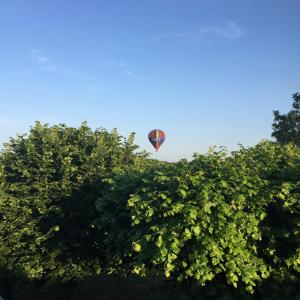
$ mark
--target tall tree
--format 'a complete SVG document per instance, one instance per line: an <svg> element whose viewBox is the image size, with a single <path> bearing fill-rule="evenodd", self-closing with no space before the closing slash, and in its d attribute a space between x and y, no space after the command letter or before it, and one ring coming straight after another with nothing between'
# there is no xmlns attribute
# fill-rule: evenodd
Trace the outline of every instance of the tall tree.
<svg viewBox="0 0 300 300"><path fill-rule="evenodd" d="M280 114L278 110L274 111L274 121L272 125L273 127L273 131L272 136L275 137L278 142L282 144L286 144L292 142L297 145L300 145L300 94L296 92L293 96L293 103L291 111L286 114Z"/></svg>

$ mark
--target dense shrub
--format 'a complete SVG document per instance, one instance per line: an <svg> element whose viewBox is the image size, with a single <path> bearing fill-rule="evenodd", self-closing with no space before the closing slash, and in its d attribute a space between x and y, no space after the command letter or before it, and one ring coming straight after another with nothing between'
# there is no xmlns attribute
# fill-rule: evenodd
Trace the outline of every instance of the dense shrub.
<svg viewBox="0 0 300 300"><path fill-rule="evenodd" d="M60 278L65 281L100 272L104 260L103 233L96 229L93 222L96 216L95 200L105 189L105 179L109 177L130 165L140 164L146 154L133 152L138 147L133 144L133 134L126 141L114 130L110 133L103 129L93 131L84 123L77 129L62 125L50 127L37 122L28 135L23 135L11 139L4 147L0 156L0 180L2 192L0 198L0 266L24 274L29 278L54 280Z"/></svg>
<svg viewBox="0 0 300 300"><path fill-rule="evenodd" d="M126 141L114 129L111 133L103 129L92 131L85 123L77 129L61 125L51 127L37 123L28 134L12 139L6 144L0 155L0 267L7 273L13 272L15 277L44 282L71 281L102 272L127 275L133 273L143 276L155 274L171 282L178 282L190 290L194 286L200 299L250 299L254 297L265 299L295 299L299 296L300 244L300 148L292 145L282 146L273 142L264 141L255 146L230 153L212 148L206 155L196 154L191 162L182 160L175 164L148 159L146 153L137 153L132 134Z"/></svg>
<svg viewBox="0 0 300 300"><path fill-rule="evenodd" d="M234 152L229 155L225 151L212 149L207 155L196 155L192 162L182 161L176 164L163 164L118 177L111 181L111 190L97 200L97 209L103 213L111 202L121 213L112 214L111 218L100 220L100 224L110 224L112 231L107 233L106 245L113 248L111 252L115 270L124 269L142 275L154 270L163 271L167 278L187 283L197 283L201 286L209 287L205 291L208 295L221 297L247 297L245 291L259 295L264 298L281 299L285 296L296 297L299 293L299 233L300 149L292 145L282 146L269 142L262 142L255 147ZM127 213L124 207L127 201ZM124 223L126 230L122 231ZM233 291L238 287L238 292Z"/></svg>

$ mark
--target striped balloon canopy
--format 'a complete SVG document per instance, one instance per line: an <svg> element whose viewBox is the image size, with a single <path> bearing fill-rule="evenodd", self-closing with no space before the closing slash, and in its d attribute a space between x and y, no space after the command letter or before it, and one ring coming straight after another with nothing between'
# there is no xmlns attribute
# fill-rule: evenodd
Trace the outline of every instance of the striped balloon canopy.
<svg viewBox="0 0 300 300"><path fill-rule="evenodd" d="M166 135L164 131L157 129L153 129L155 130L151 130L148 135L148 138L150 142L156 150L156 152L165 140L166 136Z"/></svg>

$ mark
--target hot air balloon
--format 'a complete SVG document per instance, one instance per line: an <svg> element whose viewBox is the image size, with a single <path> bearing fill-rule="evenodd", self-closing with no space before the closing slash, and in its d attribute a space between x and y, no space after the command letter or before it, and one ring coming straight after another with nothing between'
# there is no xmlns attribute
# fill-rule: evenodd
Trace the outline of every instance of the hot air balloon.
<svg viewBox="0 0 300 300"><path fill-rule="evenodd" d="M165 135L164 131L157 129L153 129L155 130L151 130L148 135L148 138L150 142L156 150L157 151L164 141L166 137L166 133Z"/></svg>

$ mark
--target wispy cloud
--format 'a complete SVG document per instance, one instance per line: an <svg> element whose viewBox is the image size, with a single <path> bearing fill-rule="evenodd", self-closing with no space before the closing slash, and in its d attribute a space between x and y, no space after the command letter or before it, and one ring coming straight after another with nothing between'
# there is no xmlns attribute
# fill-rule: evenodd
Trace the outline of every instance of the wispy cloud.
<svg viewBox="0 0 300 300"><path fill-rule="evenodd" d="M44 53L41 49L32 48L30 51L30 55L33 60L41 67L41 70L48 72L53 72L57 70L57 66L51 62L51 59L46 55Z"/></svg>
<svg viewBox="0 0 300 300"><path fill-rule="evenodd" d="M231 21L227 21L223 23L216 25L204 26L195 28L189 31L179 32L180 33L160 34L154 35L149 38L149 40L154 41L160 40L168 38L178 39L187 42L191 42L196 43L203 39L205 35L217 35L229 39L236 39L241 37L245 35L246 31L241 28L236 22Z"/></svg>
<svg viewBox="0 0 300 300"><path fill-rule="evenodd" d="M43 54L42 50L33 48L30 52L32 57L37 63L42 64L48 63L50 60L48 56L47 58L47 56Z"/></svg>
<svg viewBox="0 0 300 300"><path fill-rule="evenodd" d="M66 66L61 64L53 63L48 56L45 55L43 50L34 48L30 50L30 54L31 56L34 60L36 64L38 64L40 70L46 72L51 72L49 73L55 72L61 74L70 78L72 77L79 78L84 82L83 84L91 83L95 83L99 84L99 78L90 74L77 69Z"/></svg>
<svg viewBox="0 0 300 300"><path fill-rule="evenodd" d="M47 56L43 50L35 48L32 48L29 52L31 57L39 67L41 71L50 72L58 72L63 73L69 76L74 76L82 78L83 80L96 82L100 80L92 75L70 67L53 63L51 59ZM141 78L141 76L136 73L131 69L127 63L115 60L110 58L106 58L105 61L106 65L117 68L120 71L126 76L133 79Z"/></svg>
<svg viewBox="0 0 300 300"><path fill-rule="evenodd" d="M140 78L140 76L131 70L127 63L116 61L112 59L108 58L107 57L106 62L109 66L115 67L121 70L127 77L135 79Z"/></svg>
<svg viewBox="0 0 300 300"><path fill-rule="evenodd" d="M181 32L183 33L167 34L159 34L151 36L149 39L150 40L154 41L166 38L177 38L182 39L190 37L193 34L190 32Z"/></svg>
<svg viewBox="0 0 300 300"><path fill-rule="evenodd" d="M225 23L225 24L217 26L209 26L197 28L200 35L209 34L214 34L219 35L223 37L231 39L235 39L243 36L247 33L242 29L241 29L237 23L232 21L229 21Z"/></svg>

